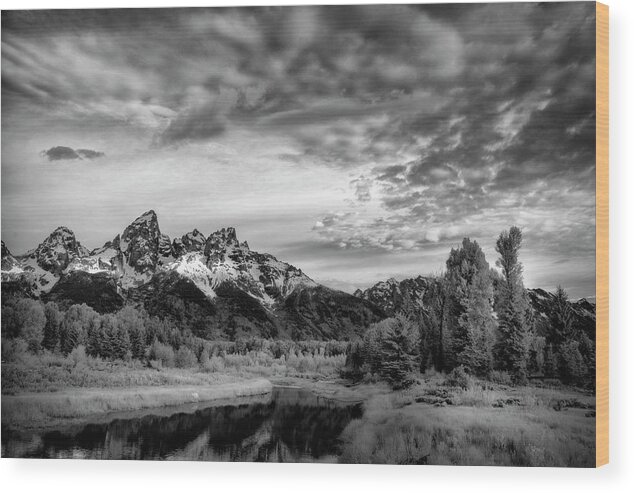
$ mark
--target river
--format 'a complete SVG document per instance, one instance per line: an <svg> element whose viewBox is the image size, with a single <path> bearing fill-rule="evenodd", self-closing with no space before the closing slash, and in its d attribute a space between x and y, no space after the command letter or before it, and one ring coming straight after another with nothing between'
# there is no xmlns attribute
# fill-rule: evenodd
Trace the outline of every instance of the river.
<svg viewBox="0 0 634 493"><path fill-rule="evenodd" d="M175 407L100 416L60 428L22 431L2 430L2 457L158 460L183 460L261 462L337 462L340 446L339 438L343 430L352 419L360 418L363 412L361 403L345 403L318 396L308 390L285 387L274 387L272 394L232 402L218 401Z"/></svg>

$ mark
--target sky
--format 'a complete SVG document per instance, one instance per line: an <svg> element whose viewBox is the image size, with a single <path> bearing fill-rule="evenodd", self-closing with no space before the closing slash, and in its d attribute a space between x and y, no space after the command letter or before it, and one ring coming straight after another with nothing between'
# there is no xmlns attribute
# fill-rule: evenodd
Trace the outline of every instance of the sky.
<svg viewBox="0 0 634 493"><path fill-rule="evenodd" d="M561 284L572 297L592 297L595 291L595 18L593 2L547 3L169 9L2 11L2 122L1 211L3 241L16 255L36 246L57 226L67 225L87 248L97 248L120 232L135 218L151 208L157 212L162 232L173 238L196 228L205 234L232 225L251 248L294 264L318 282L349 292L383 280L442 273L450 250L466 236L479 242L492 266L496 263L495 241L500 232L515 224L524 231L521 258L526 286L552 289Z"/></svg>

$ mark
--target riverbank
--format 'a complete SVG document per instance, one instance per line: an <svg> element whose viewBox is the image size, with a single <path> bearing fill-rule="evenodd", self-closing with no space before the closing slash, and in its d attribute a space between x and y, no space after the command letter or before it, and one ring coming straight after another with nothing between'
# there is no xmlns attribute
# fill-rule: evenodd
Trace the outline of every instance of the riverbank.
<svg viewBox="0 0 634 493"><path fill-rule="evenodd" d="M113 364L101 361L62 366L39 361L37 365L2 365L2 429L24 430L80 423L88 419L103 421L117 413L144 410L153 413L170 413L173 407L223 399L232 405L258 395L265 397L275 386L300 387L319 397L347 404L363 403L363 415L349 422L340 436L340 462L353 463L492 465L587 467L594 465L595 435L595 398L591 392L559 385L555 383L517 387L469 378L464 383L457 383L447 376L434 373L419 375L417 384L406 390L393 391L383 382L352 383L329 374L272 372L253 367L238 369L233 367L211 372L198 368L150 368L131 363Z"/></svg>
<svg viewBox="0 0 634 493"><path fill-rule="evenodd" d="M350 422L341 435L341 463L527 466L552 467L593 467L595 459L595 400L593 395L582 390L563 387L514 387L475 381L465 388L449 386L441 375L424 380L407 391L382 391L380 385L356 390L369 396L364 403L364 416Z"/></svg>
<svg viewBox="0 0 634 493"><path fill-rule="evenodd" d="M23 429L50 426L98 414L172 406L223 399L236 399L251 396L269 394L272 390L272 385L269 380L261 378L247 379L227 376L225 382L194 385L140 386L128 388L76 388L53 392L24 393L15 395L2 395L2 428Z"/></svg>

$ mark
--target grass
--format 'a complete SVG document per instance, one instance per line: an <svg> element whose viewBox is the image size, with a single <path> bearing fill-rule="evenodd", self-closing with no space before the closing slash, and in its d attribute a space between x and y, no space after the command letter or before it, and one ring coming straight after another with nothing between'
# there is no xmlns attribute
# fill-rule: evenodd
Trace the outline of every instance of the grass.
<svg viewBox="0 0 634 493"><path fill-rule="evenodd" d="M234 399L254 395L270 394L273 385L267 380L263 379L242 380L234 379L233 381L208 385L187 385L100 389L76 389L51 393L36 393L2 397L2 419L3 427L18 428L49 426L61 420L80 418L96 414L118 411L127 411L177 405L221 399Z"/></svg>
<svg viewBox="0 0 634 493"><path fill-rule="evenodd" d="M342 463L426 464L593 467L595 458L595 421L584 408L592 408L594 398L570 389L546 389L534 387L513 388L475 382L465 389L443 387L439 381L428 381L405 392L374 395L366 403L366 410L363 417L350 423L342 434ZM429 404L424 396L438 398L437 405ZM571 406L557 409L557 404L563 401Z"/></svg>
<svg viewBox="0 0 634 493"><path fill-rule="evenodd" d="M206 385L224 383L232 379L227 375L173 368L151 369L138 364L119 362L114 363L94 360L87 364L76 365L62 358L58 358L32 365L10 363L2 365L2 395L13 395L25 392L55 392L73 388L125 388L141 386L196 385Z"/></svg>
<svg viewBox="0 0 634 493"><path fill-rule="evenodd" d="M245 354L230 354L212 357L200 364L194 362L190 368L166 367L154 360L150 366L137 361L108 361L88 356L82 351L74 351L67 357L45 351L39 354L24 352L14 355L11 361L2 363L2 425L20 428L40 426L99 413L167 406L220 398L231 398L270 392L272 386L268 379L322 379L336 376L345 362L345 356L325 356L320 354L292 355L288 357L274 358L264 351L250 351Z"/></svg>
<svg viewBox="0 0 634 493"><path fill-rule="evenodd" d="M288 357L275 358L265 351L251 351L246 354L229 354L222 356L212 356L208 362L201 366L208 371L238 374L246 376L252 375L271 377L337 378L345 363L345 355L328 356L307 354L308 355L292 355Z"/></svg>
<svg viewBox="0 0 634 493"><path fill-rule="evenodd" d="M215 356L190 368L147 367L139 362L110 362L88 357L62 356L49 353L22 356L16 361L2 364L2 427L34 427L111 411L123 411L266 393L272 388L269 380L290 384L300 383L320 395L350 401L365 400L365 413L361 418L350 422L342 434L341 462L354 463L487 465L588 467L594 465L595 441L594 396L575 389L549 386L513 387L505 384L480 381L471 377L458 386L449 378L433 373L421 376L418 384L408 390L392 391L383 383L370 383L346 387L336 378L345 361L343 356L303 355L275 358L265 351L250 351L246 354Z"/></svg>

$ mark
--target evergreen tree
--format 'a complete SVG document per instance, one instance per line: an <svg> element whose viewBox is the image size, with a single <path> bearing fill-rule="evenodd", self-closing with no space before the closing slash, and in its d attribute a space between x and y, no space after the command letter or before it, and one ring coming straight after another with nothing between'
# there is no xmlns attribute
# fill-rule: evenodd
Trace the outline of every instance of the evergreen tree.
<svg viewBox="0 0 634 493"><path fill-rule="evenodd" d="M80 344L81 336L81 326L77 320L67 319L66 316L61 326L60 335L60 349L63 355L68 355L76 347Z"/></svg>
<svg viewBox="0 0 634 493"><path fill-rule="evenodd" d="M447 344L441 335L445 370L464 364L470 372L485 375L491 368L493 335L496 325L493 309L493 291L489 265L482 250L476 241L464 238L460 249L451 249L447 264L447 271L445 276L447 295L446 299L447 309Z"/></svg>
<svg viewBox="0 0 634 493"><path fill-rule="evenodd" d="M403 315L397 315L386 328L381 340L381 361L379 371L382 377L386 379L394 389L406 388L412 385L414 381L411 375L416 368L416 360L418 345L418 331L414 324Z"/></svg>
<svg viewBox="0 0 634 493"><path fill-rule="evenodd" d="M553 378L557 378L559 371L559 360L557 352L553 348L552 344L548 344L545 351L544 362L544 373L546 377Z"/></svg>
<svg viewBox="0 0 634 493"><path fill-rule="evenodd" d="M116 314L119 326L127 332L129 339L129 349L133 357L140 359L144 357L146 344L145 326L142 313L133 307L126 306Z"/></svg>
<svg viewBox="0 0 634 493"><path fill-rule="evenodd" d="M466 335L466 342L458 356L459 361L465 366L469 373L480 376L487 376L492 368L493 355L492 354L496 325L493 312L493 289L487 271L482 271L475 275L464 302L464 310L458 322L462 330Z"/></svg>
<svg viewBox="0 0 634 493"><path fill-rule="evenodd" d="M433 366L437 371L443 371L445 364L445 342L446 294L445 281L442 277L434 280L429 287L426 296L427 302L421 313L419 322L420 328L420 370L424 371L428 368Z"/></svg>
<svg viewBox="0 0 634 493"><path fill-rule="evenodd" d="M115 316L111 314L107 314L102 317L100 331L99 330L100 350L100 356L107 359L115 359L117 350L116 348L117 344L118 328L118 322Z"/></svg>
<svg viewBox="0 0 634 493"><path fill-rule="evenodd" d="M574 340L567 340L559 346L559 372L562 382L569 384L581 384L585 383L587 369L582 355L579 349L580 343Z"/></svg>
<svg viewBox="0 0 634 493"><path fill-rule="evenodd" d="M550 320L551 330L549 334L549 342L558 347L564 342L572 338L573 334L573 316L568 295L562 286L558 286L553 301L553 308L550 315Z"/></svg>
<svg viewBox="0 0 634 493"><path fill-rule="evenodd" d="M79 305L72 305L66 312L60 328L60 348L63 354L67 355L76 347L80 344L84 344L86 340L89 328L98 321L99 315L91 308L84 304Z"/></svg>
<svg viewBox="0 0 634 493"><path fill-rule="evenodd" d="M519 228L512 226L508 232L504 231L500 235L496 243L496 250L500 255L497 264L502 270L503 279L499 286L497 305L497 310L499 323L498 340L496 348L496 355L500 367L510 373L515 383L524 384L528 376L529 338L530 329L529 320L529 307L523 283L522 272L523 268L519 260L519 251L521 247L522 234Z"/></svg>
<svg viewBox="0 0 634 493"><path fill-rule="evenodd" d="M62 312L61 313L57 304L53 302L49 302L44 306L46 321L44 328L44 336L42 344L44 348L53 351L59 347L60 337L60 327L64 317Z"/></svg>

